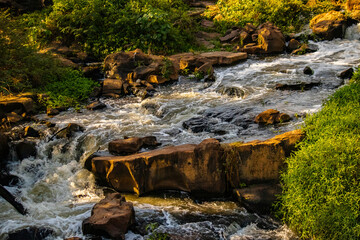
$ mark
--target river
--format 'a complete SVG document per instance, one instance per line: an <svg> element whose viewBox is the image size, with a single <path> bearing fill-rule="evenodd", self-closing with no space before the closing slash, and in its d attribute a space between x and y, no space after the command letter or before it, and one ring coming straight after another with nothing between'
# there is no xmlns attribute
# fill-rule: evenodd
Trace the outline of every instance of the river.
<svg viewBox="0 0 360 240"><path fill-rule="evenodd" d="M97 186L93 175L83 168L84 161L92 153L99 150L106 153L108 141L126 136L156 136L162 146L201 142L204 138L215 137L223 142L244 141L270 138L280 133L299 128L303 121L302 116L318 111L326 98L345 82L336 76L342 71L360 64L360 44L357 26L348 29L347 39L310 43L317 46L318 51L300 56L293 56L286 54L271 57L251 58L246 61L230 67L215 68L216 81L211 83L181 77L178 82L167 86L160 87L154 97L143 100L136 98L112 99L100 99L107 105L106 109L92 112L84 109L79 113L71 109L49 120L60 128L69 123L79 123L87 129L69 140L63 139L50 139L52 132L40 124L33 127L47 131L47 137L37 141L38 156L25 159L21 162L15 161L10 165L11 173L21 179L20 183L7 189L18 197L29 211L29 216L21 216L4 200L0 198L0 239L6 239L7 233L30 226L51 228L55 234L49 239L62 239L75 236L82 237L81 226L82 221L89 216L93 205L104 197L104 188ZM126 199L134 203L137 221L143 224L159 222L158 231L168 233L181 239L226 239L235 240L270 239L297 239L295 235L285 226L268 217L249 213L244 209L228 199L212 199L208 201L199 201L182 192L167 192L155 196L139 197L127 194ZM271 108L290 114L293 118L291 122L269 127L260 127L252 122L256 114ZM203 132L194 133L184 128L182 122L195 117L206 121L208 128ZM275 90L275 84L296 84L300 82L321 84L309 90L288 91ZM230 96L220 93L219 89L225 89L230 87L237 88L241 96ZM129 231L125 239L146 239L146 237ZM307 65L315 71L310 77L302 72ZM46 115L38 115L38 119L48 119Z"/></svg>

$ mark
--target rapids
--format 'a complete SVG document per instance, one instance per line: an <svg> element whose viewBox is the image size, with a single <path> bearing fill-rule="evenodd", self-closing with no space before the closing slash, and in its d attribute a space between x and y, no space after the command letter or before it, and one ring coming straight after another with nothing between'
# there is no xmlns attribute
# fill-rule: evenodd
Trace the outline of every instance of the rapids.
<svg viewBox="0 0 360 240"><path fill-rule="evenodd" d="M245 141L270 138L280 133L300 127L303 121L301 116L318 111L325 99L344 83L337 75L346 68L359 66L360 44L357 26L352 26L347 33L347 39L312 43L318 47L317 52L300 56L292 56L287 54L271 57L253 58L231 67L216 68L216 82L210 83L181 77L178 82L168 86L162 86L154 97L144 100L136 98L112 99L101 99L108 106L104 110L92 112L84 109L80 113L70 110L50 119L60 128L69 123L79 123L87 129L69 140L61 139L49 140L52 133L48 128L48 137L37 141L38 157L25 159L21 162L15 161L10 165L11 173L21 179L19 184L6 188L17 197L31 213L27 216L20 215L4 200L0 198L0 239L6 239L7 233L30 226L51 228L56 234L50 239L62 239L75 236L82 237L81 226L82 220L88 217L94 204L104 197L103 188L96 185L93 175L83 168L84 161L89 155L98 150L106 152L108 141L125 136L156 136L163 146L190 143L198 143L205 138L214 137L224 142ZM268 217L249 213L235 203L226 199L215 199L203 202L191 198L187 193L169 192L157 195L138 198L133 195L126 195L126 199L134 203L137 221L142 224L159 223L158 231L169 233L182 239L229 239L233 240L266 239L297 239L295 235L286 227ZM258 114L270 107L291 115L294 119L289 123L266 127L260 127L250 121ZM183 122L194 117L206 118L211 128L207 132L194 133L181 127ZM298 91L282 91L273 89L276 84L294 84L302 82L310 83L318 82L322 83L310 90ZM234 86L242 92L241 97L223 95L217 90ZM145 239L147 238L129 231L125 239ZM302 73L305 66L312 67L315 75L309 76ZM38 119L47 119L46 115L39 115Z"/></svg>

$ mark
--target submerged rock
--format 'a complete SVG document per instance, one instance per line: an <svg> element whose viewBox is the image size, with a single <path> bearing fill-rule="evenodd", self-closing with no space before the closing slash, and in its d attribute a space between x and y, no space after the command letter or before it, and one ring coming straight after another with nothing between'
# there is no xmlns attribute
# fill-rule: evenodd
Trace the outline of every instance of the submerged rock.
<svg viewBox="0 0 360 240"><path fill-rule="evenodd" d="M28 228L16 231L12 233L9 233L7 240L44 240L49 238L54 233L53 230L45 228L29 227L31 228Z"/></svg>
<svg viewBox="0 0 360 240"><path fill-rule="evenodd" d="M107 195L105 199L102 200L94 206L91 213L91 217L84 220L82 225L82 229L84 234L90 234L98 236L110 237L112 239L121 240L125 239L125 234L132 225L135 224L135 212L132 203L126 202L125 198L118 193L112 193Z"/></svg>
<svg viewBox="0 0 360 240"><path fill-rule="evenodd" d="M179 190L193 193L222 194L226 191L225 177L223 172L222 149L219 142L214 139L208 139L197 145L193 144L189 144L177 146L171 146L160 149L128 156L117 157L111 156L96 156L89 159L85 166L99 178L104 181L116 190L122 192L134 192L140 195L154 191L163 190Z"/></svg>
<svg viewBox="0 0 360 240"><path fill-rule="evenodd" d="M307 66L303 69L303 73L307 75L313 75L314 73L314 71L308 66Z"/></svg>
<svg viewBox="0 0 360 240"><path fill-rule="evenodd" d="M319 82L313 82L307 83L301 82L303 83L295 84L276 84L275 89L278 90L301 90L301 91L305 90L309 90L322 84Z"/></svg>

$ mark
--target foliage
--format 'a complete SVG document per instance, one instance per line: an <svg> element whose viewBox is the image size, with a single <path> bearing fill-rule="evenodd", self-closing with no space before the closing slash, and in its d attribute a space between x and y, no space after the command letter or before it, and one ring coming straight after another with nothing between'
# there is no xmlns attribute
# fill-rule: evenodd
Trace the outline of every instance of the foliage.
<svg viewBox="0 0 360 240"><path fill-rule="evenodd" d="M145 51L149 50L158 53L166 53L185 50L188 48L189 33L188 27L190 19L186 14L184 10L186 6L181 0L162 0L158 1L132 0L130 1L118 0L54 0L54 4L53 9L46 19L46 29L51 32L51 38L60 40L66 44L78 43L89 53L100 57L116 51L125 50L132 50L139 48Z"/></svg>
<svg viewBox="0 0 360 240"><path fill-rule="evenodd" d="M360 239L360 233L360 181L360 174L359 170L360 162L360 121L359 117L360 111L360 75L358 70L351 84L340 89L327 101L320 112L307 118L305 124L306 140L299 144L299 150L285 162L288 166L287 171L282 174L283 192L281 199L281 213L284 220L303 238L326 239Z"/></svg>
<svg viewBox="0 0 360 240"><path fill-rule="evenodd" d="M295 0L225 0L219 0L215 8L209 8L205 14L209 19L213 17L217 24L223 29L227 29L235 25L239 25L242 26L249 22L257 25L269 21L286 31L292 31L299 30L305 23L306 25L313 15L331 10L337 8L337 4L330 0L317 1Z"/></svg>
<svg viewBox="0 0 360 240"><path fill-rule="evenodd" d="M159 223L155 222L154 222L146 225L146 231L151 232L150 236L146 239L151 240L165 240L169 239L169 235L166 233L157 232L156 230L159 226Z"/></svg>

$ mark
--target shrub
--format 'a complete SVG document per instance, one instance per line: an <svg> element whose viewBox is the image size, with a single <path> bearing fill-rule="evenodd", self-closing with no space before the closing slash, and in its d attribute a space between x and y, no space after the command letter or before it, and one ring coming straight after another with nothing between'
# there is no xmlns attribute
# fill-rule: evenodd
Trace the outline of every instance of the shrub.
<svg viewBox="0 0 360 240"><path fill-rule="evenodd" d="M299 150L286 161L288 168L282 175L283 193L281 200L281 213L284 220L303 238L326 239L360 239L360 173L359 169L360 163L360 83L356 82L360 72L356 72L353 83L338 90L324 105L320 112L307 118L305 124L306 140L299 144Z"/></svg>

